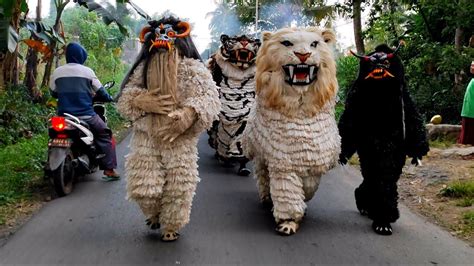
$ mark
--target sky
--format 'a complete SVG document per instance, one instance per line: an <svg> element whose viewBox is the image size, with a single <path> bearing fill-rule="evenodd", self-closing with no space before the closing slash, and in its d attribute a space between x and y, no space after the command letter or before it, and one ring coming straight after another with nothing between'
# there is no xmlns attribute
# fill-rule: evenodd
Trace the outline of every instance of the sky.
<svg viewBox="0 0 474 266"><path fill-rule="evenodd" d="M180 17L185 18L189 18L191 23L194 23L195 28L192 29L193 39L199 52L203 52L207 47L210 41L210 32L208 26L211 18L205 15L214 10L216 6L216 0L134 0L132 1L150 15L157 13L161 13L168 10ZM339 18L334 24L337 34L337 41L342 48L346 48L354 45L354 40L352 30L352 23L350 20ZM27 0L30 8L30 14L34 15L37 0ZM49 0L43 0L43 16L47 15L49 11ZM337 1L327 1L332 3ZM72 7L73 3L68 5ZM111 0L107 1L116 2Z"/></svg>

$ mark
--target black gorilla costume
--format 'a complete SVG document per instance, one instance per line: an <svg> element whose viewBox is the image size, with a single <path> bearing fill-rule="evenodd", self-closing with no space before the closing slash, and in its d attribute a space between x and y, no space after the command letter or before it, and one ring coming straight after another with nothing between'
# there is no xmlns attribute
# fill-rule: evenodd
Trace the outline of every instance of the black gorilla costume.
<svg viewBox="0 0 474 266"><path fill-rule="evenodd" d="M407 156L412 157L412 163L417 164L429 149L423 122L409 94L404 76L404 69L400 59L392 49L384 44L376 47L375 51L366 56L355 55L360 59L360 69L357 79L348 93L345 105L345 109L339 122L339 129L341 137L341 149L340 162L344 164L356 151L358 154L363 178L363 182L355 191L356 204L361 214L366 215L374 221L372 225L374 232L385 235L390 235L392 231L390 224L399 219L397 183L402 171Z"/></svg>

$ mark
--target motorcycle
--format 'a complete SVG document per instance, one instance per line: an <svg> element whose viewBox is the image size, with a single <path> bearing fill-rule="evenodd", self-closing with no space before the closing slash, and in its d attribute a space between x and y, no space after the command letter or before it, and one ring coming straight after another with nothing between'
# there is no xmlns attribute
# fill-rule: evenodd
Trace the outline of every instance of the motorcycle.
<svg viewBox="0 0 474 266"><path fill-rule="evenodd" d="M96 172L99 167L99 162L105 155L98 150L94 142L94 136L86 122L70 114L66 113L62 116L55 116L50 119L50 126L48 130L49 137L48 146L48 159L44 169L45 175L51 182L57 195L61 197L71 193L75 182L82 176ZM95 113L99 115L102 120L107 123L105 100L95 97L93 106ZM104 84L106 91L114 86L115 81L110 81ZM116 145L111 130L109 130L112 140L112 145Z"/></svg>

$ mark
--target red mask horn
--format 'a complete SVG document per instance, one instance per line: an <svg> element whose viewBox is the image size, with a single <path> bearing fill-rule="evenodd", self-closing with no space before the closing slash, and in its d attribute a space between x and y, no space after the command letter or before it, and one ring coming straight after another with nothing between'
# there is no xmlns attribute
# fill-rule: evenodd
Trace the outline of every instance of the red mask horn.
<svg viewBox="0 0 474 266"><path fill-rule="evenodd" d="M366 61L370 60L369 57L365 56L363 56L359 55L351 50L350 49L350 53L354 55L354 56L358 58Z"/></svg>
<svg viewBox="0 0 474 266"><path fill-rule="evenodd" d="M177 24L177 25L179 28L183 28L185 29L183 33L174 35L177 38L181 38L186 37L190 35L191 27L189 23L187 22L182 21Z"/></svg>
<svg viewBox="0 0 474 266"><path fill-rule="evenodd" d="M148 26L145 26L141 31L139 35L139 38L140 42L144 43L145 41L145 35L152 30L152 28Z"/></svg>

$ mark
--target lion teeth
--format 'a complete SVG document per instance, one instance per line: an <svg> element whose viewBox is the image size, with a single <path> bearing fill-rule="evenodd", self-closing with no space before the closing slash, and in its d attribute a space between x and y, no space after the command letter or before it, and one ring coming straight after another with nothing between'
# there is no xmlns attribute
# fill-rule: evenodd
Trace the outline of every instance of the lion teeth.
<svg viewBox="0 0 474 266"><path fill-rule="evenodd" d="M293 66L289 66L288 68L289 70L289 74L290 78L293 78L294 68Z"/></svg>
<svg viewBox="0 0 474 266"><path fill-rule="evenodd" d="M297 81L296 75L294 78L293 76L293 82L296 83Z"/></svg>
<svg viewBox="0 0 474 266"><path fill-rule="evenodd" d="M310 81L310 77L308 75L306 78L306 83L309 83Z"/></svg>
<svg viewBox="0 0 474 266"><path fill-rule="evenodd" d="M315 67L313 66L310 67L309 77L313 77L313 75Z"/></svg>

